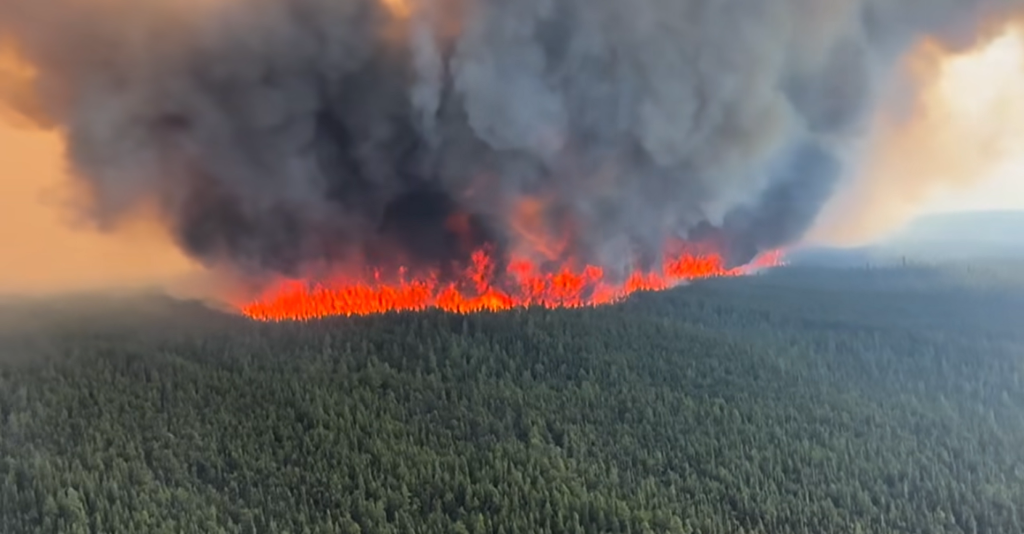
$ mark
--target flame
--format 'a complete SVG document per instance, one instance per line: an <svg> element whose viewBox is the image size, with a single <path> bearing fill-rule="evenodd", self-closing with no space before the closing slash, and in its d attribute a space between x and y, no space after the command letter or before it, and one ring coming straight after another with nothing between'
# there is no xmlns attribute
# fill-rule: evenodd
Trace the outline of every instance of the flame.
<svg viewBox="0 0 1024 534"><path fill-rule="evenodd" d="M517 202L513 210L511 221L511 226L518 238L517 248L524 257L532 252L552 261L563 256L569 246L572 236L570 228L559 228L560 234L556 236L551 235L548 218L549 202L540 198L528 197Z"/></svg>
<svg viewBox="0 0 1024 534"><path fill-rule="evenodd" d="M658 270L636 270L624 278L611 276L601 267L566 258L573 238L571 220L553 220L550 199L525 196L514 203L509 214L509 226L513 231L511 249L505 262L498 262L491 246L465 246L472 240L469 215L459 211L446 218L445 228L460 240L465 250L473 251L466 267L458 270L458 276L444 278L435 270L410 275L408 268L389 275L377 269L355 275L340 275L322 282L309 283L303 280L281 280L254 301L241 306L241 312L250 318L263 321L306 320L332 316L370 315L398 311L418 311L433 309L462 314L534 307L551 308L574 308L612 304L640 291L662 291L690 280L717 277L741 276L757 269L781 265L782 252L767 252L747 266L730 268L711 242L698 244L676 241L667 244L665 258Z"/></svg>
<svg viewBox="0 0 1024 534"><path fill-rule="evenodd" d="M511 259L501 270L487 247L474 251L469 265L455 282L443 282L435 272L409 278L404 270L390 281L377 270L362 278L341 276L323 283L310 283L300 280L286 280L279 282L255 301L241 306L241 312L247 317L262 321L308 320L330 316L368 315L399 311L419 311L435 309L462 314L533 307L552 308L577 308L613 304L639 291L661 291L691 280L708 278L741 276L759 269L782 265L782 251L775 251L763 254L747 266L728 269L721 254L691 244L675 243L670 248L675 252L662 263L660 271L636 271L620 282L612 282L601 267L592 265L574 266L571 260L554 269L545 269L542 265L521 257Z"/></svg>

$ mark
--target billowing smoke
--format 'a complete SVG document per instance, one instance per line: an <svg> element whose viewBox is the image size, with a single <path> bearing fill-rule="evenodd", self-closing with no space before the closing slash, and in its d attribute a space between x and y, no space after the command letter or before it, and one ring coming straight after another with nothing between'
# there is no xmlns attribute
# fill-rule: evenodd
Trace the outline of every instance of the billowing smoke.
<svg viewBox="0 0 1024 534"><path fill-rule="evenodd" d="M923 212L968 209L1022 209L1024 200L1020 170L1024 164L1020 148L1024 133L1024 68L1024 36L1018 18L1005 22L997 36L981 40L969 49L950 53L943 44L926 39L919 42L904 60L904 74L891 81L886 105L877 110L862 154L856 159L841 193L832 198L804 242L862 246L892 233Z"/></svg>
<svg viewBox="0 0 1024 534"><path fill-rule="evenodd" d="M186 251L203 262L259 272L294 273L310 265L364 262L375 264L438 263L487 242L500 248L522 247L521 213L527 201L547 234L570 237L563 253L611 267L658 254L666 240L715 238L726 245L733 264L800 238L840 186L847 160L877 99L876 90L902 53L923 34L964 45L1016 3L993 0L51 0L3 0L0 4L0 38L36 68L34 99L21 99L21 113L66 131L72 166L88 187L90 216L110 226L141 207L155 208Z"/></svg>

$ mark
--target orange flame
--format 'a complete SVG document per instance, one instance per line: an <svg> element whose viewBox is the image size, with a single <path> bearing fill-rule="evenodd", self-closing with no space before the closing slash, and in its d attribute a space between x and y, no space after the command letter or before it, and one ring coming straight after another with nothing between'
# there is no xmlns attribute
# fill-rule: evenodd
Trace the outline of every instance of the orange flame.
<svg viewBox="0 0 1024 534"><path fill-rule="evenodd" d="M559 228L561 235L553 236L547 220L548 202L539 198L528 197L520 200L514 207L511 219L511 226L518 238L517 248L525 256L539 255L553 261L563 256L569 246L572 235L569 228Z"/></svg>
<svg viewBox="0 0 1024 534"><path fill-rule="evenodd" d="M370 315L398 311L418 311L433 309L462 314L533 307L552 308L575 308L605 305L617 302L638 291L661 291L690 280L707 278L741 276L758 269L782 265L782 252L776 251L763 254L746 267L727 268L721 255L692 245L676 245L677 254L663 262L660 272L637 271L621 282L616 283L606 280L604 269L591 265L575 269L569 261L554 270L546 270L530 260L520 258L512 259L500 273L491 254L484 248L473 253L470 265L457 282L442 282L436 273L409 279L401 272L394 282L385 281L379 272L363 280L342 277L325 283L310 284L296 279L280 282L258 299L241 307L241 313L250 318L263 321L307 320L332 316Z"/></svg>

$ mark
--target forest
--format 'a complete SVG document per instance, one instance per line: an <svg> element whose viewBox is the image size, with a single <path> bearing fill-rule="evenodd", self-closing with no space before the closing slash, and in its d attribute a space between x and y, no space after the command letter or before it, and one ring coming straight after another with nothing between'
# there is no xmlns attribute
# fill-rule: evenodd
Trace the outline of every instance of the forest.
<svg viewBox="0 0 1024 534"><path fill-rule="evenodd" d="M148 297L9 304L0 307L0 533L39 533L531 533L765 533L1024 533L1024 281L1016 268L898 266L890 268L786 267L739 279L710 280L600 308L453 315L430 312L274 324L256 323L195 304Z"/></svg>

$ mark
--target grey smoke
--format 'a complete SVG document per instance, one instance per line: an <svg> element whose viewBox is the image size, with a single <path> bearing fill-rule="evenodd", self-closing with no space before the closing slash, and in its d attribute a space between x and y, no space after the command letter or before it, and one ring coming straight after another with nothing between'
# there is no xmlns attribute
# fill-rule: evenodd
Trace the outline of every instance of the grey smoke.
<svg viewBox="0 0 1024 534"><path fill-rule="evenodd" d="M32 117L66 129L73 167L92 193L91 216L108 225L143 204L155 204L185 250L205 262L258 271L292 272L319 263L436 261L460 250L442 226L453 210L471 213L480 242L511 243L509 222L517 201L525 197L549 199L547 217L554 233L568 220L574 229L573 253L610 267L638 254L655 254L667 237L698 238L711 229L726 242L734 264L801 238L844 177L842 161L870 114L881 79L905 49L924 34L963 44L1016 2L929 0L416 0L409 19L395 18L376 0L223 0L219 2L36 0L0 1L0 42L7 37L40 71Z"/></svg>

